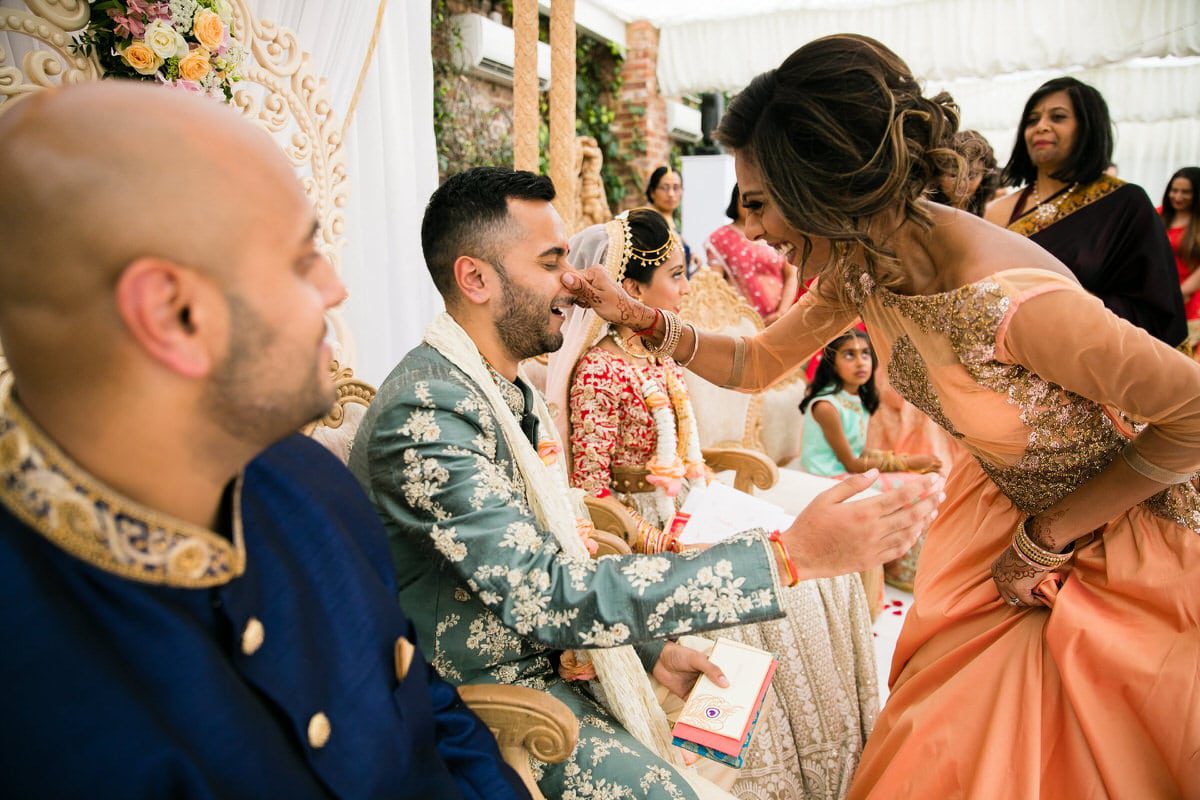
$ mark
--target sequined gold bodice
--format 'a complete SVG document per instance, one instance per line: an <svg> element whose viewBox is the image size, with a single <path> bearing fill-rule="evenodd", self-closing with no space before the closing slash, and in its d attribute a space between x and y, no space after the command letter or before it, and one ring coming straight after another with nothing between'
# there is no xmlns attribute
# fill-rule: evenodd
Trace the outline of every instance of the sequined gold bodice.
<svg viewBox="0 0 1200 800"><path fill-rule="evenodd" d="M1001 274L936 295L903 296L859 279L863 291L854 298L894 388L962 443L1007 497L1024 512L1034 514L1048 508L1103 470L1119 453L1139 427L1115 411L1049 382L1025 366L1000 359L997 346L1014 301L1014 287ZM1200 527L1200 496L1189 483L1176 485L1145 502L1149 510L1193 529Z"/></svg>

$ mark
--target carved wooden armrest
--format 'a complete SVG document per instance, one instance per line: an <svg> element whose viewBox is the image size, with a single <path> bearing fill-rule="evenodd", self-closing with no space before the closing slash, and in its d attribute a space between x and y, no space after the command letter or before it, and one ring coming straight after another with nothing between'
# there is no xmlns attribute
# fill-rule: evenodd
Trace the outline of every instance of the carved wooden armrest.
<svg viewBox="0 0 1200 800"><path fill-rule="evenodd" d="M740 491L751 493L753 487L763 490L769 489L779 481L778 466L764 453L744 448L732 447L703 448L702 453L706 464L715 472L730 470L735 472L734 486Z"/></svg>
<svg viewBox="0 0 1200 800"><path fill-rule="evenodd" d="M497 684L476 684L457 687L460 697L494 734L504 761L517 772L535 800L545 800L538 788L530 770L529 757L548 763L559 763L568 758L578 742L579 721L565 704L547 693L520 686Z"/></svg>
<svg viewBox="0 0 1200 800"><path fill-rule="evenodd" d="M592 532L591 537L598 545L595 557L607 555L628 555L634 552L624 536L597 528Z"/></svg>
<svg viewBox="0 0 1200 800"><path fill-rule="evenodd" d="M602 532L610 534L615 538L619 537L625 544L624 554L632 552L631 548L637 541L637 524L632 514L612 495L602 498L586 496L584 501L595 529L597 541L601 541L599 536Z"/></svg>

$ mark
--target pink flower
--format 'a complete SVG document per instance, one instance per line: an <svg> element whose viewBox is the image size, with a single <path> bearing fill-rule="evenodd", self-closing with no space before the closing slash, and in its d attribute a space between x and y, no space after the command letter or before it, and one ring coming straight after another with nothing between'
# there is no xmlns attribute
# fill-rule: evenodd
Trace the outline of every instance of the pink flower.
<svg viewBox="0 0 1200 800"><path fill-rule="evenodd" d="M117 36L123 38L140 38L144 35L145 29L145 22L134 17L122 15L114 9L109 9L108 14L115 24L114 31Z"/></svg>
<svg viewBox="0 0 1200 800"><path fill-rule="evenodd" d="M206 92L198 82L178 79L174 80L165 80L160 74L159 81L165 88L173 90L194 94L203 94Z"/></svg>

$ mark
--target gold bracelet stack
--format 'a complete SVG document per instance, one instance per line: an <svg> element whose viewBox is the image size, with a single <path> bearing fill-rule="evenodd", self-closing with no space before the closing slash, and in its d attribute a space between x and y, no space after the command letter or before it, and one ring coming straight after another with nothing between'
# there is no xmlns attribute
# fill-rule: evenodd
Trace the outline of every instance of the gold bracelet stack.
<svg viewBox="0 0 1200 800"><path fill-rule="evenodd" d="M697 354L699 346L699 338L695 325L687 322L686 327L690 330L693 340L693 347L689 356L684 360L677 360L678 365L686 368L695 358Z"/></svg>
<svg viewBox="0 0 1200 800"><path fill-rule="evenodd" d="M672 355L679 342L683 327L680 318L675 313L664 309L658 309L665 323L665 333L661 345L655 346L644 338L642 339L643 345L649 354L656 356Z"/></svg>
<svg viewBox="0 0 1200 800"><path fill-rule="evenodd" d="M1032 540L1025 529L1026 519L1022 519L1018 524L1014 532L1012 544L1013 549L1019 557L1029 565L1039 570L1051 570L1059 568L1068 562L1073 555L1073 549L1063 553L1057 553L1043 548Z"/></svg>

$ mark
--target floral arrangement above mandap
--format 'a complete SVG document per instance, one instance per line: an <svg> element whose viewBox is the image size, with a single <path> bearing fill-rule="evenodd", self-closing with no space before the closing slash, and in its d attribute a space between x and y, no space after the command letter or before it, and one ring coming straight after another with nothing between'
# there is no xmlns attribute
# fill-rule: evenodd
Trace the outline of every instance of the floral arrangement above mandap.
<svg viewBox="0 0 1200 800"><path fill-rule="evenodd" d="M232 99L232 84L238 81L245 51L231 33L232 8L228 0L99 0L92 2L90 22L76 39L75 49L85 55L96 55L105 76L157 81L175 88L228 100Z"/></svg>

